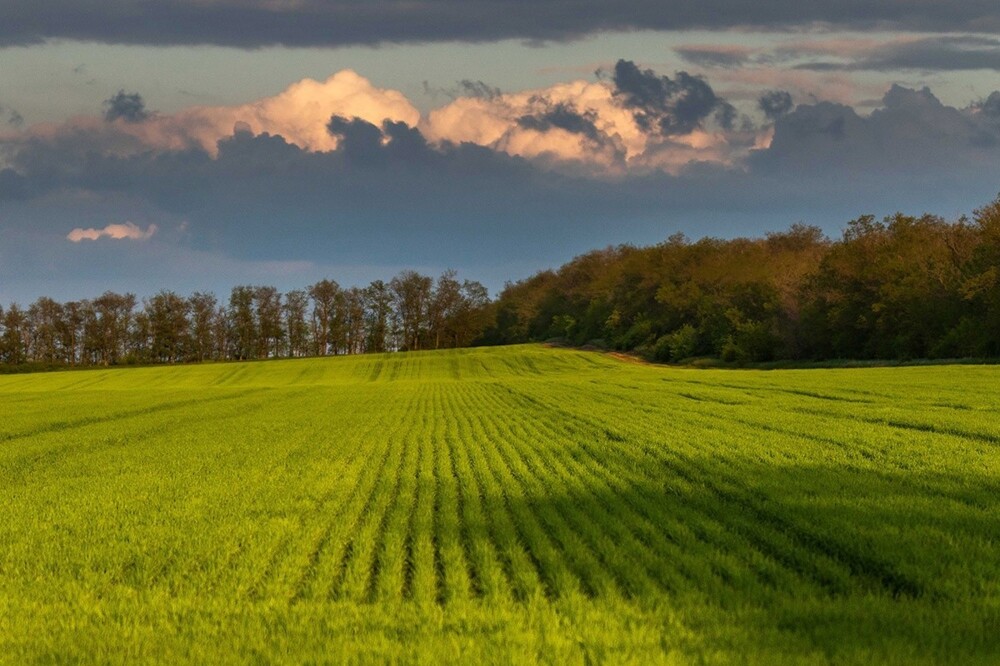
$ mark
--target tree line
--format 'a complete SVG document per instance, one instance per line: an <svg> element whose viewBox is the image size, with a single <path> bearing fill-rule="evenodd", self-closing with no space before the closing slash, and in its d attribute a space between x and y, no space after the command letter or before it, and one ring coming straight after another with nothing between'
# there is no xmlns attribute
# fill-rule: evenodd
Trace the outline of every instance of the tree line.
<svg viewBox="0 0 1000 666"><path fill-rule="evenodd" d="M708 355L739 363L778 360L959 358L1000 356L1000 203L999 199L952 223L932 214L917 217L898 214L878 220L868 214L849 222L840 240L832 241L817 228L800 224L762 238L724 240L709 238L693 242L678 234L653 247L620 246L584 254L555 271L545 271L506 287L493 305L493 321L481 342L493 344L552 339L635 351L657 361L676 361Z"/></svg>
<svg viewBox="0 0 1000 666"><path fill-rule="evenodd" d="M862 216L848 223L840 239L828 239L819 228L800 224L759 238L689 240L680 233L653 247L616 246L587 253L557 268L505 286L494 301L480 282L462 280L451 270L436 279L405 270L388 282L345 288L330 279L283 294L271 286L236 286L224 304L209 292L183 297L165 290L139 302L133 294L106 293L96 299L61 303L43 296L25 309L15 304L0 310L0 361L8 364L103 365L315 356L548 341L632 351L656 361L678 361L707 355L738 363L783 360L1000 357L1000 197L957 222L930 215Z"/></svg>
<svg viewBox="0 0 1000 666"><path fill-rule="evenodd" d="M107 292L97 298L61 303L44 296L25 308L15 304L0 310L0 361L6 363L81 366L261 359L470 346L486 327L491 305L487 290L480 282L459 279L454 271L447 271L436 279L413 271L403 271L389 281L375 280L366 287L344 287L326 278L306 288L282 293L272 286L235 286L224 303L211 293L198 292L186 297L164 290L140 302L134 294Z"/></svg>

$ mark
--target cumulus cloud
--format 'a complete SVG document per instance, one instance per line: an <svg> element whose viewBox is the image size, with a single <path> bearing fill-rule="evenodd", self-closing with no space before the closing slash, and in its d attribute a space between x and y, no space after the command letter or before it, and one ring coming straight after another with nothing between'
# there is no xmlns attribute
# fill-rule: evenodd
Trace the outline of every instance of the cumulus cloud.
<svg viewBox="0 0 1000 666"><path fill-rule="evenodd" d="M884 94L880 107L865 116L849 106L827 102L799 106L777 120L770 148L753 156L752 167L773 172L806 171L815 173L840 171L857 174L875 174L886 171L898 174L930 173L947 174L967 173L980 169L993 170L1000 156L1000 126L972 107L961 109L943 104L928 88L912 89L894 85Z"/></svg>
<svg viewBox="0 0 1000 666"><path fill-rule="evenodd" d="M342 70L322 81L304 79L291 85L277 95L234 106L198 106L184 109L174 114L151 114L147 110L140 94L121 91L105 103L104 123L94 118L78 117L61 124L42 124L30 128L30 135L51 140L61 137L76 145L98 135L103 149L118 154L128 154L143 149L180 150L196 147L214 155L219 140L233 135L236 131L280 135L292 144L311 151L336 149L336 138L327 131L326 125L332 114L361 118L378 125L385 119L416 125L421 115L404 95L398 91L378 88L365 78L350 70Z"/></svg>
<svg viewBox="0 0 1000 666"><path fill-rule="evenodd" d="M988 118L1000 121L1000 91L993 91L987 98L973 107L977 111L981 113Z"/></svg>
<svg viewBox="0 0 1000 666"><path fill-rule="evenodd" d="M432 111L419 127L431 142L471 143L525 158L593 165L599 171L623 169L625 157L643 152L645 141L628 112L615 103L609 87L603 82L575 81L546 88L489 96L462 96L448 104Z"/></svg>
<svg viewBox="0 0 1000 666"><path fill-rule="evenodd" d="M236 107L196 107L182 111L154 126L142 137L152 142L169 145L182 144L192 139L208 151L214 152L217 141L232 134L237 123L246 131L281 135L291 143L307 150L330 150L336 148L336 139L325 129L331 115L360 118L378 125L385 119L416 125L421 115L404 95L398 91L377 88L367 79L350 70L343 70L322 81L304 79L290 86L277 95Z"/></svg>
<svg viewBox="0 0 1000 666"><path fill-rule="evenodd" d="M629 171L662 170L675 173L691 162L701 161L731 164L755 142L732 130L738 114L733 106L716 95L706 81L682 72L673 79L640 68L628 61L620 61L614 77L593 82L580 80L537 89L484 97L478 96L461 97L433 111L419 124L422 131L432 141L470 142L544 163L555 168L581 168L594 174L621 175Z"/></svg>
<svg viewBox="0 0 1000 666"><path fill-rule="evenodd" d="M793 109L793 102L791 94L786 91L775 90L766 92L758 99L758 106L768 120L772 121L776 120Z"/></svg>
<svg viewBox="0 0 1000 666"><path fill-rule="evenodd" d="M145 107L145 103L141 95L137 93L127 93L123 90L120 91L104 102L104 120L110 122L120 120L130 123L143 122L151 116Z"/></svg>
<svg viewBox="0 0 1000 666"><path fill-rule="evenodd" d="M121 91L109 101L108 111L115 110L115 119L79 117L62 124L39 124L0 138L0 196L10 200L34 196L42 181L25 175L61 171L61 164L78 164L77 187L104 185L127 189L142 175L118 169L102 172L97 155L123 160L150 153L162 160L169 154L183 155L191 170L219 157L220 145L236 137L261 137L275 148L272 162L259 168L281 170L286 162L302 165L300 151L310 154L335 153L357 165L386 163L388 154L455 155L453 147L467 144L529 161L547 171L615 180L659 171L675 175L704 164L743 169L756 165L813 160L792 142L830 150L822 141L844 141L852 146L847 155L868 155L871 146L887 146L887 136L901 145L882 149L880 156L927 151L931 159L963 154L964 147L990 145L996 138L998 97L992 96L964 110L944 106L928 91L912 91L911 100L902 88L892 89L871 118L838 99L794 111L793 99L808 98L795 88L776 87L762 95L741 98L747 109L754 102L770 123L757 127L706 80L681 71L669 77L621 59L610 77L561 83L544 88L505 93L475 80L457 88L468 92L423 116L400 91L381 88L349 69L321 81L306 79L273 96L236 106L188 108L173 114L149 114L140 95ZM735 75L735 71L715 70L722 77ZM192 192L202 192L201 183L193 182ZM905 132L921 133L904 142Z"/></svg>
<svg viewBox="0 0 1000 666"><path fill-rule="evenodd" d="M631 110L638 125L646 132L654 132L669 136L689 133L700 127L701 123L717 108L721 101L703 78L691 75L683 71L677 72L673 81L667 76L661 76L649 69L642 70L631 61L619 60L615 66L613 76L616 96L626 108Z"/></svg>
<svg viewBox="0 0 1000 666"><path fill-rule="evenodd" d="M84 2L77 0L0 0L0 45L25 45L52 39L69 39L130 44L211 44L251 48L280 44L291 46L330 46L403 42L525 40L564 40L604 31L712 29L741 28L783 30L797 26L819 26L855 29L1000 32L1000 10L992 0L972 0L956 3L915 0L870 0L864 3L822 0L805 3L795 0L754 3L731 0L705 0L695 3L678 0L622 0L612 3L601 0L542 0L517 4L514 12L509 3L454 0L415 3L407 0L387 0L377 3L360 3L349 0L297 0L288 3L271 0L159 0L150 4L124 1Z"/></svg>
<svg viewBox="0 0 1000 666"><path fill-rule="evenodd" d="M603 140L603 134L596 126L597 115L595 111L588 110L581 113L566 103L557 103L535 114L527 114L517 118L517 124L523 128L543 132L553 129L560 129L572 134L580 134L595 142Z"/></svg>
<svg viewBox="0 0 1000 666"><path fill-rule="evenodd" d="M423 182L410 171L452 174L456 183L468 182L476 170L513 191L524 190L523 178L557 182L561 176L614 183L667 174L704 173L706 168L773 174L843 169L854 174L876 169L898 171L990 163L1000 145L1000 92L964 109L944 105L928 90L890 89L875 112L866 115L847 103L823 102L793 108L793 94L779 88L753 98L771 123L757 129L703 79L682 73L667 77L624 60L616 65L614 76L592 81L577 80L533 90L504 93L470 84L468 92L423 117L399 91L381 89L352 71L339 72L323 82L305 80L275 96L233 107L193 107L174 114L150 114L144 122L108 121L98 117L74 119L63 125L38 125L0 138L0 201L28 201L57 190L132 192L183 219L221 199L255 201L287 177L288 199L239 205L271 211L276 220L289 218L283 207L296 196L314 200L313 188L327 187L349 200L387 197L402 209L413 193L388 195L394 181ZM75 239L132 238L155 231L76 222ZM456 194L440 182L425 187L451 201Z"/></svg>
<svg viewBox="0 0 1000 666"><path fill-rule="evenodd" d="M109 224L102 229L90 228L75 228L67 234L66 238L73 243L77 243L87 240L95 241L104 238L116 240L145 240L151 238L158 230L157 224L150 224L145 230L130 221L121 224L115 223Z"/></svg>
<svg viewBox="0 0 1000 666"><path fill-rule="evenodd" d="M926 89L891 88L875 112L867 114L837 103L801 104L775 121L773 143L730 162L707 163L712 150L710 132L651 138L636 125L631 110L620 106L610 82L577 82L532 93L508 93L495 100L464 98L453 102L482 120L496 113L499 137L556 149L560 139L577 148L601 137L633 155L621 159L630 167L611 179L602 171L552 169L543 157L527 159L493 145L432 139L422 126L384 119L372 123L356 116L329 114L321 125L336 147L326 151L310 151L278 135L240 131L219 140L214 156L196 143L182 149L99 150L104 141L119 141L133 125L101 121L70 133L0 139L10 165L0 170L0 282L11 293L27 284L72 283L85 270L96 282L113 271L125 284L165 275L155 287L174 287L177 271L166 264L179 255L224 258L245 266L380 264L380 276L406 266L445 266L461 260L475 278L494 279L494 285L611 242L655 243L677 229L691 236L757 234L801 220L825 226L830 233L861 212L887 214L899 209L957 214L996 195L995 163L1000 162L1000 127L990 98L966 109L945 105ZM156 234L151 242L111 243L110 238L136 239ZM105 225L108 220L141 219L144 225ZM220 289L253 276L222 278ZM631 168L635 160L670 168ZM66 229L75 229L76 244L66 242ZM192 221L184 233L177 231L180 220Z"/></svg>

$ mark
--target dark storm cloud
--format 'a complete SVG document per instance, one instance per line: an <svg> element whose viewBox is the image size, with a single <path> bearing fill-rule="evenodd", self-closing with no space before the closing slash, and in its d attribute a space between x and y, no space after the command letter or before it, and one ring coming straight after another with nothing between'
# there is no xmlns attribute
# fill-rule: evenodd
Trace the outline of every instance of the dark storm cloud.
<svg viewBox="0 0 1000 666"><path fill-rule="evenodd" d="M132 123L146 121L149 117L149 113L146 109L144 100L139 93L127 93L123 90L120 91L104 102L104 119L108 122L119 120Z"/></svg>
<svg viewBox="0 0 1000 666"><path fill-rule="evenodd" d="M814 172L867 174L968 173L977 169L985 169L995 174L995 165L1000 159L1000 126L983 113L978 114L944 105L926 88L915 90L896 85L884 95L881 107L867 116L859 115L852 107L826 102L800 106L776 121L774 136L770 148L753 156L750 166L774 173Z"/></svg>
<svg viewBox="0 0 1000 666"><path fill-rule="evenodd" d="M605 139L604 135L597 127L595 122L597 118L596 112L588 111L581 113L567 103L557 103L536 114L524 115L518 118L517 122L520 127L543 132L556 128L575 134L580 134L593 141L599 142Z"/></svg>
<svg viewBox="0 0 1000 666"><path fill-rule="evenodd" d="M994 0L965 0L961 2L918 0L817 0L813 2L785 0L763 3L749 3L736 0L705 0L697 3L679 0L574 0L538 0L528 3L497 0L431 0L417 3L401 0L368 3L351 0L305 0L293 3L276 3L265 0L158 0L154 3L119 0L0 0L0 45L25 45L52 39L70 39L129 44L213 44L251 48L279 44L294 46L327 46L391 42L488 41L509 38L531 40L565 40L607 30L668 30L749 28L775 30L814 25L851 29L1000 32L1000 8Z"/></svg>
<svg viewBox="0 0 1000 666"><path fill-rule="evenodd" d="M50 248L73 246L65 238L70 229L132 219L145 228L154 223L162 230L147 244L115 245L123 253L143 253L119 279L132 283L154 268L167 276L171 253L158 260L155 249L170 243L189 251L247 262L318 262L389 267L462 265L476 268L469 277L494 276L496 286L525 274L512 272L515 264L527 272L564 262L575 254L613 242L656 243L678 229L692 237L756 235L800 221L823 225L834 235L840 225L862 213L933 212L954 216L993 198L997 190L995 165L1000 162L1000 93L967 110L943 105L930 91L894 87L872 115L860 115L851 107L827 103L801 105L776 121L773 143L733 169L702 163L672 175L644 170L609 178L555 172L530 161L472 144L430 145L416 128L388 121L378 126L356 118L332 117L327 128L338 138L338 150L309 153L278 136L253 134L246 126L220 142L215 158L200 149L158 151L134 142L123 123L96 123L43 136L21 135L0 139L0 203L0 281L11 294L28 284L66 284L81 270L95 272L95 281L120 267L110 258L96 266ZM584 115L550 105L527 121L590 131ZM169 280L151 287L175 288Z"/></svg>
<svg viewBox="0 0 1000 666"><path fill-rule="evenodd" d="M714 117L719 126L727 130L733 129L738 115L737 109L731 104L721 100L717 105Z"/></svg>
<svg viewBox="0 0 1000 666"><path fill-rule="evenodd" d="M377 126L359 118L346 118L335 114L326 126L330 134L338 138L338 150L347 158L362 163L382 158L384 152L380 148L384 134Z"/></svg>
<svg viewBox="0 0 1000 666"><path fill-rule="evenodd" d="M764 93L758 100L758 106L768 120L774 121L792 110L793 106L793 101L790 93L786 91L776 90Z"/></svg>
<svg viewBox="0 0 1000 666"><path fill-rule="evenodd" d="M976 106L986 117L1000 121L1000 91L994 91L983 101Z"/></svg>
<svg viewBox="0 0 1000 666"><path fill-rule="evenodd" d="M931 71L1000 70L1000 38L965 35L967 36L945 36L903 41L894 41L860 53L843 61L808 62L797 64L795 68L818 71L874 71L913 70Z"/></svg>
<svg viewBox="0 0 1000 666"><path fill-rule="evenodd" d="M649 69L642 70L631 61L619 60L615 66L612 79L615 87L614 95L622 106L632 111L637 124L646 132L657 133L667 136L689 133L698 127L722 102L705 80L682 71L677 72L674 79L659 75Z"/></svg>

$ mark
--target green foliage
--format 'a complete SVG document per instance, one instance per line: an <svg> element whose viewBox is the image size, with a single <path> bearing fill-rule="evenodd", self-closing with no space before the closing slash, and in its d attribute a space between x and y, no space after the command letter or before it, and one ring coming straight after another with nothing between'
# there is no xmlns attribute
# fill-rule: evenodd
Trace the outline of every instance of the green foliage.
<svg viewBox="0 0 1000 666"><path fill-rule="evenodd" d="M698 348L698 332L691 324L686 324L678 329L657 339L654 349L653 359L660 362L680 361L694 356Z"/></svg>
<svg viewBox="0 0 1000 666"><path fill-rule="evenodd" d="M504 321L492 306L485 286L472 280L458 281L456 272L448 270L436 282L413 271L403 271L388 284L378 279L365 288L345 288L326 278L304 290L292 290L282 295L274 286L234 286L225 307L220 307L214 294L197 292L186 298L165 290L145 299L138 310L135 295L107 292L97 299L59 303L42 296L25 310L16 304L0 310L0 365L34 367L54 366L127 365L215 360L245 360L337 354L382 353L389 351L467 347L484 338L492 317Z"/></svg>
<svg viewBox="0 0 1000 666"><path fill-rule="evenodd" d="M607 355L523 345L505 348L0 376L0 662L13 663L481 663L995 663L999 654L1000 567L995 518L1000 512L1000 425L995 417L1000 369L986 366L750 371L668 368L621 362ZM687 351L699 332L684 326L667 336ZM732 334L745 342L754 324L740 321Z"/></svg>
<svg viewBox="0 0 1000 666"><path fill-rule="evenodd" d="M829 242L817 228L799 225L761 239L705 239L692 243L681 235L650 248L619 247L586 254L559 268L509 286L499 295L493 340L508 342L541 340L554 334L548 325L555 317L576 322L572 335L557 333L578 343L589 338L604 337L617 349L641 351L658 360L675 360L669 336L686 325L697 331L695 347L682 351L687 356L712 354L734 362L757 362L775 359L872 358L901 359L961 356L1000 357L1000 202L999 198L967 218L951 223L930 215L915 217L897 214L880 221L867 214L849 222L841 240Z"/></svg>

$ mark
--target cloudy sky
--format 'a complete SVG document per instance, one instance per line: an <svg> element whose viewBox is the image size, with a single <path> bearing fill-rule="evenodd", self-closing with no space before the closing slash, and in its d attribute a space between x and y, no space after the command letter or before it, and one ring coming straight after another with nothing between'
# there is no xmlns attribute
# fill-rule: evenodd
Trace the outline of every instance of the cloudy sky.
<svg viewBox="0 0 1000 666"><path fill-rule="evenodd" d="M0 302L93 297L109 289L149 295L160 289L228 291L235 283L271 284L287 290L328 276L348 285L391 276L403 267L435 273L450 267L493 288L610 243L653 244L680 230L690 237L756 235L805 221L836 237L846 222L862 213L929 212L956 219L1000 193L1000 7L995 0L777 0L768 2L649 0L449 0L361 2L350 0L0 0Z"/></svg>

